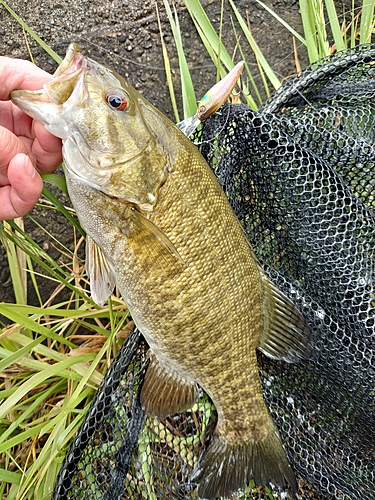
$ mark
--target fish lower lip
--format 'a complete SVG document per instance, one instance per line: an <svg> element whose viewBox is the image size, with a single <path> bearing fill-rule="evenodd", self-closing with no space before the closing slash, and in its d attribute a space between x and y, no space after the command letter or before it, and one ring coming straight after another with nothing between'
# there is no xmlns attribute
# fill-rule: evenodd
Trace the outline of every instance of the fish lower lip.
<svg viewBox="0 0 375 500"><path fill-rule="evenodd" d="M26 101L31 102L29 101L40 102L52 102L52 101L48 95L44 90L35 91L21 90L15 90L11 92L11 96L12 100Z"/></svg>

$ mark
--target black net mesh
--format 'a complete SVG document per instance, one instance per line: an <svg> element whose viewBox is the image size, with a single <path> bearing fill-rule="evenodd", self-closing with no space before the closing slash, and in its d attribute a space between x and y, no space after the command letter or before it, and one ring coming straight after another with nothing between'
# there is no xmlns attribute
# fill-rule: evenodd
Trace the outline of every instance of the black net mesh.
<svg viewBox="0 0 375 500"><path fill-rule="evenodd" d="M373 289L374 266L375 150L375 49L369 46L338 54L309 68L300 75L287 81L281 90L256 113L244 105L226 105L210 119L196 136L195 141L214 170L246 232L260 261L271 278L301 309L312 332L316 355L311 361L295 365L270 360L260 354L259 363L265 399L277 424L291 463L299 481L299 499L375 499L375 368L374 349L375 299ZM160 421L144 415L139 403L139 395L146 366L146 346L139 332L134 330L111 367L62 467L53 499L196 499L195 485L189 479L195 464L204 451L215 426L215 410L205 394L192 410ZM251 485L237 498L285 498L284 493Z"/></svg>

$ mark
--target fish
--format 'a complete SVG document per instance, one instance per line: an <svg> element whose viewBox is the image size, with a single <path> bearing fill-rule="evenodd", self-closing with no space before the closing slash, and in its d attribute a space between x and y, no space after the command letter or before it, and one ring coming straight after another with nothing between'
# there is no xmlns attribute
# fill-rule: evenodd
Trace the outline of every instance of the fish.
<svg viewBox="0 0 375 500"><path fill-rule="evenodd" d="M217 411L217 424L207 447L200 456L191 478L197 485L199 499L212 499L217 495L225 497L244 487L253 479L258 484L274 483L297 492L297 483L277 428L263 398L257 358L258 349L272 358L297 363L310 355L308 328L300 311L267 277L213 172L196 147L174 124L118 74L82 54L74 42L50 81L39 91L13 91L11 100L23 111L42 123L49 132L62 139L68 191L78 217L87 234L86 249L86 265L93 301L103 305L117 285L134 321L149 345L149 363L141 393L141 402L147 414L161 418L189 409L194 405L203 389L213 401Z"/></svg>

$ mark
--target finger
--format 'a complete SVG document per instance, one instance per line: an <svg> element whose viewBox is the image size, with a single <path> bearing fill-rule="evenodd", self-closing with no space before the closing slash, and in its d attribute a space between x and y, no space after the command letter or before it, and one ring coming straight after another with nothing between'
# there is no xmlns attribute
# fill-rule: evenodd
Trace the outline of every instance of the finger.
<svg viewBox="0 0 375 500"><path fill-rule="evenodd" d="M22 153L27 154L29 150L26 144L20 139L14 135L11 131L4 127L0 127L0 143L1 147L0 162L0 184L5 182L2 176L7 176L7 171L8 165L13 157L18 153Z"/></svg>
<svg viewBox="0 0 375 500"><path fill-rule="evenodd" d="M45 83L51 79L51 75L50 75L39 68L29 61L8 58L0 56L0 71L1 77L0 100L10 100L10 91L23 89L30 90L37 90L42 88Z"/></svg>
<svg viewBox="0 0 375 500"><path fill-rule="evenodd" d="M34 122L34 133L35 137L32 148L32 152L36 160L38 170L42 173L49 173L54 171L62 162L62 146L61 139L57 138L46 131L43 125L38 122Z"/></svg>
<svg viewBox="0 0 375 500"><path fill-rule="evenodd" d="M11 161L8 168L8 176L9 184L0 188L0 220L11 219L25 215L35 204L38 200L42 190L43 184L42 179L34 167L29 157L24 154L17 154Z"/></svg>
<svg viewBox="0 0 375 500"><path fill-rule="evenodd" d="M0 102L0 144L2 148L6 145L7 152L1 151L0 162L0 169L9 163L10 157L19 152L26 152L30 149L36 160L36 164L41 173L53 172L62 161L62 147L61 140L52 135L45 130L44 126L34 120L25 114L18 108L9 101L6 102ZM19 142L16 143L16 136L25 145L24 149ZM12 134L11 130L13 130L13 136L9 135Z"/></svg>

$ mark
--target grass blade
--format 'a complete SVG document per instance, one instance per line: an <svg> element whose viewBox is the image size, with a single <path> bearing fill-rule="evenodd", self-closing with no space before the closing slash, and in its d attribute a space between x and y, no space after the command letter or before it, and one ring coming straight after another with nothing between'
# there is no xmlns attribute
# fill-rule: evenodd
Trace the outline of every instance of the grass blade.
<svg viewBox="0 0 375 500"><path fill-rule="evenodd" d="M82 228L78 221L66 208L46 186L44 186L42 191L42 195L48 200L63 214L64 214L67 219L76 230L85 237L85 232ZM48 178L46 181L49 182ZM60 175L56 177L61 177Z"/></svg>
<svg viewBox="0 0 375 500"><path fill-rule="evenodd" d="M341 51L345 49L346 45L339 22L335 6L333 0L326 0L325 3L330 26L334 40L337 51Z"/></svg>
<svg viewBox="0 0 375 500"><path fill-rule="evenodd" d="M14 242L9 239L4 239L4 245L7 252L8 264L10 272L15 299L18 304L25 304L25 293L23 275L23 270L20 265L19 254L19 248ZM12 226L8 222L4 221L3 224L4 230L9 232L13 232Z"/></svg>
<svg viewBox="0 0 375 500"><path fill-rule="evenodd" d="M224 45L217 34L199 0L184 0L184 3L191 17L206 48L210 47L209 54L215 65L217 68L221 63L227 70L231 70L234 66L232 59ZM222 73L220 77L225 76ZM219 53L220 55L220 64L219 61Z"/></svg>
<svg viewBox="0 0 375 500"><path fill-rule="evenodd" d="M242 57L242 60L244 60L246 73L251 86L258 100L258 106L248 90L244 85L242 85L245 98L248 104L253 110L257 110L259 105L263 104L262 103L262 99L259 91L246 60L236 29L233 22L233 19L231 18L232 27L238 48Z"/></svg>
<svg viewBox="0 0 375 500"><path fill-rule="evenodd" d="M13 472L8 471L1 468L0 469L0 481L9 482L7 483L16 484L20 484L21 480L21 474Z"/></svg>
<svg viewBox="0 0 375 500"><path fill-rule="evenodd" d="M299 0L300 10L302 23L304 31L308 56L310 63L317 61L319 58L319 52L317 46L316 40L315 17L310 7L310 0Z"/></svg>
<svg viewBox="0 0 375 500"><path fill-rule="evenodd" d="M371 38L372 32L374 28L374 0L363 0L361 20L360 21L360 39L358 43L363 44L371 42Z"/></svg>
<svg viewBox="0 0 375 500"><path fill-rule="evenodd" d="M3 226L0 225L0 238L3 242L9 239L22 249L28 255L42 268L47 271L49 279L53 279L71 290L84 300L92 304L95 304L88 296L83 289L74 286L71 282L74 278L68 270L64 269L25 233L22 231L11 220L10 224L15 231L11 232L4 230Z"/></svg>
<svg viewBox="0 0 375 500"><path fill-rule="evenodd" d="M0 405L0 419L4 418L23 397L42 383L55 376L59 376L61 372L75 364L88 362L92 361L92 354L83 354L77 356L71 357L60 362L50 365L42 371L33 375L29 378L10 396Z"/></svg>
<svg viewBox="0 0 375 500"><path fill-rule="evenodd" d="M65 176L54 173L55 174L43 174L42 177L43 181L51 184L57 187L67 196L69 196L67 188Z"/></svg>
<svg viewBox="0 0 375 500"><path fill-rule="evenodd" d="M281 83L277 76L271 68L268 62L264 56L260 48L254 39L244 19L234 4L233 0L228 0L234 13L247 40L251 47L254 53L256 58L264 72L274 88L274 89L278 89L280 87Z"/></svg>
<svg viewBox="0 0 375 500"><path fill-rule="evenodd" d="M194 114L196 110L197 101L195 95L194 88L182 43L182 38L177 13L175 7L173 16L168 0L163 0L174 38L178 55L181 80L181 89L183 104L183 109L184 119Z"/></svg>
<svg viewBox="0 0 375 500"><path fill-rule="evenodd" d="M62 58L55 53L52 48L47 45L32 29L28 27L28 26L11 8L4 0L0 0L0 4L7 10L22 27L51 57L60 65Z"/></svg>
<svg viewBox="0 0 375 500"><path fill-rule="evenodd" d="M170 98L176 122L178 123L180 120L179 115L176 98L175 94L169 57L166 45L164 41L163 36L159 13L157 2L155 5L157 16L159 30L162 49L163 58L168 88L169 90Z"/></svg>
<svg viewBox="0 0 375 500"><path fill-rule="evenodd" d="M303 45L306 46L306 40L297 32L285 21L270 8L269 7L259 0L255 0L258 4L262 6L262 8L268 12L283 26Z"/></svg>

